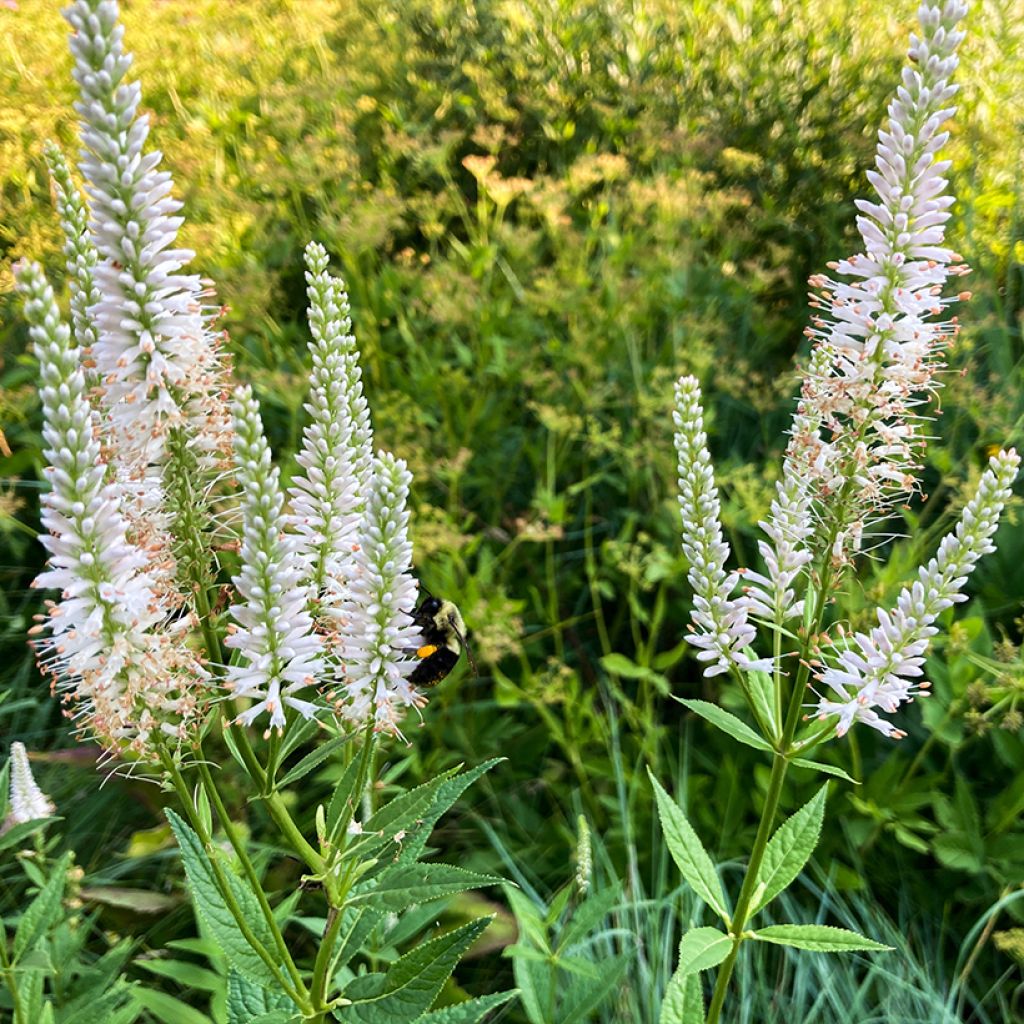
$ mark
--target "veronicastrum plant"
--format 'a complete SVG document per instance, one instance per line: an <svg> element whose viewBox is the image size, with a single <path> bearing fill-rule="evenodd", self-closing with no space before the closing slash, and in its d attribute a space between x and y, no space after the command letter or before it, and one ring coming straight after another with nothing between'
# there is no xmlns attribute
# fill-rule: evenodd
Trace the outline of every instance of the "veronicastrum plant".
<svg viewBox="0 0 1024 1024"><path fill-rule="evenodd" d="M39 266L23 262L15 270L40 374L47 480L42 516L49 562L35 585L58 593L33 631L38 661L80 734L102 747L109 770L157 779L179 799L179 811L167 810L200 921L227 959L229 1021L473 1024L512 995L506 992L434 1011L437 996L460 957L488 926L485 918L410 944L437 916L439 899L498 880L453 866L420 862L435 822L492 763L446 773L375 808L377 746L400 738L404 715L419 715L427 700L408 680L423 642L412 615L417 601L406 505L411 477L402 460L375 448L344 285L330 274L325 249L312 242L306 252L312 374L302 449L287 493L264 435L258 404L247 386L234 387L211 292L186 266L194 254L175 246L182 219L159 153L147 147L148 117L139 114L140 86L125 79L130 65L115 0L78 0L68 7L86 199L57 148L46 151L65 242L72 314L66 323ZM265 808L282 848L301 865L292 893L271 897L227 797L214 751L237 761L252 800ZM330 759L341 778L329 800L314 809L284 796ZM292 932L301 907L304 925L320 916L319 941L304 962ZM42 1019L47 1002L41 988L14 1006L16 1024ZM372 940L377 948L402 943L385 970L368 969L360 951Z"/></svg>
<svg viewBox="0 0 1024 1024"><path fill-rule="evenodd" d="M805 373L776 492L759 546L764 569L729 571L697 380L686 376L677 383L675 417L684 548L694 595L690 639L708 677L721 676L740 688L750 713L748 722L707 701L683 700L683 704L740 742L772 756L772 767L759 826L736 900L728 899L712 860L680 809L653 779L666 843L686 881L721 920L723 927L697 927L684 934L661 1014L661 1024L719 1024L741 945L748 940L819 951L880 950L888 948L852 932L824 925L757 925L756 916L795 880L811 855L823 824L827 785L777 829L773 829L787 771L792 765L849 779L842 771L807 759L812 749L861 723L895 740L905 735L893 715L929 687L922 677L925 655L942 613L965 598L964 587L979 558L994 549L993 538L1020 464L1013 449L994 455L955 527L868 632L850 634L828 614L834 597L860 553L885 540L880 526L919 491L920 454L928 436L925 406L939 385L944 352L959 330L946 308L968 294L946 295L948 280L967 273L961 258L944 245L944 226L954 199L946 192L948 163L940 158L956 88L951 82L966 4L959 0L929 0L919 7L919 32L910 39L909 60L879 139L874 169L867 174L876 196L857 202L863 250L812 278L812 353ZM719 967L705 1016L701 972Z"/></svg>

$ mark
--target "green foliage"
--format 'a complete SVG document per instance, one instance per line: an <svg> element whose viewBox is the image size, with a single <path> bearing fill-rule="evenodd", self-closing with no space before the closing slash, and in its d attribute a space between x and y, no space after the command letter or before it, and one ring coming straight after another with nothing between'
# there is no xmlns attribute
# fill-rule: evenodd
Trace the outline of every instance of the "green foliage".
<svg viewBox="0 0 1024 1024"><path fill-rule="evenodd" d="M541 893L564 884L581 807L606 845L606 873L627 887L608 918L673 959L679 930L698 920L653 823L657 803L640 764L651 764L661 779L686 762L674 794L729 885L728 864L748 848L767 781L756 754L697 719L719 692L702 684L681 640L687 600L672 504L667 415L672 377L691 369L704 377L729 539L741 555L753 549L757 521L766 509L805 324L804 278L846 248L873 131L889 96L897 51L880 56L878 41L900 36L912 9L868 3L653 3L640 10L619 0L457 4L443 1L126 4L127 31L159 138L187 207L186 240L218 287L240 375L257 383L275 448L287 459L300 435L304 333L301 249L318 236L345 266L381 439L409 456L416 475L415 548L422 578L464 608L482 677L458 672L433 695L414 748L394 755L382 791L414 787L459 764L507 754L501 778L430 837L439 818L417 797L362 849L385 869L434 843L453 861L480 874L505 873L500 854L475 849L482 824L512 862L528 860ZM820 771L863 784L832 791L847 836L826 828L817 861L834 865L841 898L882 905L895 917L904 892L921 923L880 971L907 970L889 992L872 965L832 960L827 977L766 943L747 943L752 1023L780 1020L765 978L801 971L788 1021L937 1020L954 970L959 944L978 916L1024 875L1020 654L998 649L1021 644L1020 520L977 585L982 601L927 668L936 695L918 705L925 723L897 748L865 736L814 754ZM43 556L32 538L41 463L33 375L6 292L7 267L17 255L41 256L56 271L60 238L40 154L47 136L73 151L65 30L52 5L0 9L5 104L0 116L0 420L14 455L0 459L0 636L5 658L0 728L64 759L49 769L71 847L103 884L176 892L180 868L154 823L152 786L115 777L100 791L90 752L76 749L28 658L23 639L39 601L27 587ZM990 443L1020 440L1022 263L1019 135L1008 117L1024 88L1024 24L1011 0L973 5L954 148L955 239L975 271L952 369L973 365L970 379L950 373L927 473L930 498L883 559L840 599L835 615L861 629L951 517ZM345 754L302 739L280 778L325 807L328 836L361 799L338 786ZM154 918L103 904L81 940L82 963L98 962L110 930L154 951L193 935L187 907ZM270 818L224 750L214 748L263 876L281 891L298 881L295 863L276 854ZM967 979L993 998L992 1021L1012 1020L1013 960L983 941ZM675 967L658 960L625 972L604 1007L642 1006L646 1024ZM377 912L353 915L343 967L372 968L371 954L401 957ZM210 991L138 968L133 976L219 1021ZM459 980L474 993L511 985L510 971L474 958ZM810 772L794 772L791 809L813 798ZM32 829L0 836L8 852L36 842ZM23 869L3 867L2 888L20 894ZM13 896L3 907L12 939L20 907ZM923 945L943 921L952 931L940 946ZM1021 925L1020 909L1006 907L999 928ZM728 713L753 718L725 692ZM686 715L665 694L691 699Z"/></svg>

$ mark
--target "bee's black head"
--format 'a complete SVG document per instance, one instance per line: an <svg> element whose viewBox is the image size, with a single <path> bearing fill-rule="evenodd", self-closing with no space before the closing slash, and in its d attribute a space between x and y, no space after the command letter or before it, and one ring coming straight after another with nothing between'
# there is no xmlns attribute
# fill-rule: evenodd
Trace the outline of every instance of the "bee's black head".
<svg viewBox="0 0 1024 1024"><path fill-rule="evenodd" d="M442 603L440 599L431 596L426 598L419 607L418 611L420 615L432 617L438 613L442 607Z"/></svg>

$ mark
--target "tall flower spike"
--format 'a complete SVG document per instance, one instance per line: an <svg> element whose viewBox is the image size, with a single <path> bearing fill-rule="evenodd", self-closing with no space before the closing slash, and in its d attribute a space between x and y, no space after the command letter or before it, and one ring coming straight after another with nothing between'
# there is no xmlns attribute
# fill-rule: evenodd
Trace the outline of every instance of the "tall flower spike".
<svg viewBox="0 0 1024 1024"><path fill-rule="evenodd" d="M412 618L417 596L417 585L409 570L413 550L408 535L407 499L411 477L403 461L384 451L374 460L355 555L355 572L348 586L347 599L336 609L344 671L343 700L338 711L355 723L364 723L372 717L378 730L398 734L401 716L407 707L421 708L427 699L410 684L407 677L418 662L408 654L423 642Z"/></svg>
<svg viewBox="0 0 1024 1024"><path fill-rule="evenodd" d="M829 266L837 278L812 277L812 307L819 311L807 333L829 352L829 368L809 373L804 382L804 400L822 420L822 433L813 439L816 452L828 458L804 458L820 501L832 510L826 515L839 523L836 557L844 561L864 523L883 515L915 489L921 449L926 441L917 409L936 388L942 350L957 332L956 320L942 320L944 308L956 299L941 297L948 276L967 273L958 256L944 246L944 229L954 197L945 194L948 162L937 158L949 135L942 127L955 110L949 105L957 89L949 80L957 65L956 50L964 34L957 26L967 7L958 0L923 3L919 10L920 36L913 36L900 87L888 110L888 125L880 131L875 170L867 173L878 201L858 200L858 224L865 251ZM800 462L799 435L795 432L790 451Z"/></svg>
<svg viewBox="0 0 1024 1024"><path fill-rule="evenodd" d="M100 296L94 277L98 256L89 234L89 215L79 191L72 180L70 170L62 152L54 143L48 142L45 148L46 160L54 190L57 208L65 238L64 247L66 266L70 284L73 333L76 345L84 353L91 353L97 341L97 329L90 309L100 302Z"/></svg>
<svg viewBox="0 0 1024 1024"><path fill-rule="evenodd" d="M350 575L353 550L359 526L362 497L372 460L372 435L368 408L363 393L355 339L352 334L348 300L343 284L328 274L328 255L321 245L311 242L306 249L312 368L310 397L306 407L311 421L304 431L302 449L296 459L302 471L293 478L290 492L292 513L290 520L300 538L299 549L308 566L308 578L320 599L337 591Z"/></svg>
<svg viewBox="0 0 1024 1024"><path fill-rule="evenodd" d="M147 116L137 114L141 96L139 84L123 82L132 60L121 45L124 32L116 0L76 0L63 14L74 30L70 43L81 97L74 106L81 119L81 165L92 206L91 232L101 260L94 273L100 299L91 309L99 331L93 354L111 421L118 433L116 456L128 463L150 464L162 461L167 431L182 426L194 439L195 447L212 458L226 449L228 418L217 346L202 305L205 296L197 276L180 273L194 253L174 247L182 218L176 215L182 204L171 197L171 175L157 170L162 154L144 151L149 129Z"/></svg>
<svg viewBox="0 0 1024 1024"><path fill-rule="evenodd" d="M309 719L316 712L316 705L293 694L315 685L322 649L307 608L311 588L301 582L307 566L298 551L298 538L284 533L283 497L279 482L279 469L272 465L270 449L263 434L258 405L248 386L237 389L233 405L236 474L242 493L242 522L241 571L233 580L243 602L231 607L231 614L241 628L234 629L225 644L241 653L241 663L228 668L228 685L238 697L253 698L256 702L238 717L246 725L268 712L270 728L283 729L286 721L285 705Z"/></svg>
<svg viewBox="0 0 1024 1024"><path fill-rule="evenodd" d="M686 637L699 651L697 659L708 664L703 675L710 677L727 671L734 665L745 670L770 669L772 660L755 660L744 652L754 641L756 630L748 621L748 608L745 599L731 600L740 574L726 572L725 567L730 552L719 525L720 506L704 430L699 383L692 377L682 377L676 385L674 420L676 428L675 440L678 456L679 503L683 527L682 549L690 565L688 578L694 594L694 606L690 614L697 629Z"/></svg>
<svg viewBox="0 0 1024 1024"><path fill-rule="evenodd" d="M934 622L944 610L967 599L962 590L980 557L995 550L993 538L1019 468L1020 456L1012 449L993 456L972 499L965 508L955 529L942 540L937 555L918 571L918 580L901 592L893 609L878 611L878 624L868 634L856 633L849 647L839 654L835 664L821 673L820 682L831 690L834 698L821 697L817 709L822 719L838 715L837 735L844 735L854 722L860 721L895 739L905 734L877 712L894 713L916 693L927 691L927 683L919 682L930 638L938 632Z"/></svg>
<svg viewBox="0 0 1024 1024"><path fill-rule="evenodd" d="M10 759L10 807L7 817L0 828L0 836L15 825L53 816L55 808L53 803L40 788L33 777L26 749L23 743L16 741L11 744Z"/></svg>
<svg viewBox="0 0 1024 1024"><path fill-rule="evenodd" d="M65 691L79 724L112 750L127 741L138 754L147 754L153 729L178 737L193 709L206 674L193 655L164 627L167 614L153 590L148 553L128 540L125 521L118 508L118 487L107 482L92 410L86 396L86 381L68 327L62 322L52 292L37 264L21 263L15 273L40 370L43 429L50 492L43 496L42 524L48 532L39 538L49 553L48 570L39 575L33 585L60 590L61 601L49 604L48 639L35 641L41 667L53 677L55 687Z"/></svg>
<svg viewBox="0 0 1024 1024"><path fill-rule="evenodd" d="M813 495L806 466L798 463L789 452L783 462L782 479L778 481L768 518L758 524L769 540L758 541L758 547L766 568L766 574L745 570L743 574L743 588L749 611L778 625L803 614L804 602L797 599L797 581L812 557L812 541L816 531L812 501ZM791 431L798 444L790 446L806 455L814 449L809 439L818 437L820 420L802 399L798 404ZM827 369L828 352L820 346L812 354L808 373L813 376Z"/></svg>

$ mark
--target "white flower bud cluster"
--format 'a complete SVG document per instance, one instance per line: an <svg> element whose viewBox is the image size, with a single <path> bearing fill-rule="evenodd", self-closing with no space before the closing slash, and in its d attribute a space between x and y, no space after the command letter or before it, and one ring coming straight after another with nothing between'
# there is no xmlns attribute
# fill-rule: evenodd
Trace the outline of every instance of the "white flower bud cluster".
<svg viewBox="0 0 1024 1024"><path fill-rule="evenodd" d="M958 88L948 81L957 66L956 50L965 33L957 27L967 8L960 0L923 3L919 11L920 36L912 36L908 65L888 113L888 126L880 131L875 168L867 173L878 201L857 200L864 252L830 265L836 280L820 274L812 278L812 307L819 310L807 332L829 357L806 376L803 388L804 403L815 410L822 427L811 440L815 458L798 451L801 435L794 433L790 453L811 472L822 514L841 519L836 554L839 563L851 556L866 523L885 514L915 491L926 422L917 410L937 388L943 350L958 330L956 318L944 319L944 309L958 297L942 297L947 278L967 272L959 257L944 245L944 229L954 198L946 193L948 162L938 156L949 135L942 127L956 110L949 105Z"/></svg>
<svg viewBox="0 0 1024 1024"><path fill-rule="evenodd" d="M411 476L404 461L382 450L374 459L358 533L351 578L347 582L345 596L333 607L343 674L341 686L345 698L339 705L340 714L358 724L372 716L377 730L398 733L400 719L406 708L421 708L427 700L407 679L417 663L412 655L423 641L411 615L417 599L417 584L410 571L412 548L409 538L407 501Z"/></svg>
<svg viewBox="0 0 1024 1024"><path fill-rule="evenodd" d="M894 714L900 706L928 688L927 682L920 681L929 641L938 631L934 623L943 610L967 599L962 589L981 556L996 550L992 540L1021 463L1018 454L1012 449L993 456L972 499L965 508L955 529L942 540L937 555L918 571L918 580L900 592L894 609L878 611L878 624L868 633L857 633L819 678L832 692L832 696L819 698L817 709L820 718L838 716L837 735L844 735L855 721L862 722L895 739L906 734L878 713Z"/></svg>
<svg viewBox="0 0 1024 1024"><path fill-rule="evenodd" d="M51 817L55 812L54 804L38 785L33 776L27 752L23 743L16 741L11 744L10 765L9 809L6 817L0 827L0 835L17 825Z"/></svg>
<svg viewBox="0 0 1024 1024"><path fill-rule="evenodd" d="M352 334L348 299L343 283L328 273L328 255L321 244L309 243L306 252L312 368L310 396L305 408L311 419L303 433L303 446L296 459L302 471L292 479L290 523L301 539L300 550L308 565L308 576L318 600L326 600L343 585L351 573L350 565L359 528L362 499L372 464L372 434L368 406L364 398L356 342Z"/></svg>
<svg viewBox="0 0 1024 1024"><path fill-rule="evenodd" d="M182 204L171 196L171 175L159 169L160 151L144 151L149 131L148 117L137 115L142 93L138 83L123 81L132 61L122 46L123 32L116 0L76 0L63 13L74 31L70 41L81 96L74 106L81 119L81 164L91 205L91 234L101 260L94 270L99 299L90 309L98 332L91 353L103 387L103 401L117 438L117 457L126 464L144 466L164 461L167 431L181 426L191 435L195 449L213 460L227 449L229 421L220 356L202 304L205 295L198 277L181 273L194 253L174 247L182 218L177 214Z"/></svg>
<svg viewBox="0 0 1024 1024"><path fill-rule="evenodd" d="M733 600L731 596L739 580L739 573L724 570L731 550L723 537L720 522L720 506L703 424L699 384L694 377L682 377L677 384L673 419L676 427L675 441L678 457L679 503L683 526L683 551L690 564L688 579L694 592L694 605L691 615L695 628L686 639L699 649L698 660L709 664L704 671L706 677L726 672L734 665L745 670L770 668L771 662L758 661L745 653L756 637L756 629L748 620L748 603L743 597Z"/></svg>
<svg viewBox="0 0 1024 1024"><path fill-rule="evenodd" d="M314 703L296 697L295 692L315 686L323 648L308 610L310 587L303 582L306 565L299 551L298 537L284 533L285 521L278 468L271 464L271 452L263 434L259 408L248 386L238 388L233 405L235 463L242 504L241 570L233 582L242 601L231 607L231 613L240 628L234 629L225 643L241 653L240 663L228 667L227 684L235 695L257 701L238 717L246 725L268 712L270 728L284 729L286 705L308 718L316 712Z"/></svg>
<svg viewBox="0 0 1024 1024"><path fill-rule="evenodd" d="M62 322L53 294L37 265L23 262L15 270L39 368L47 478L52 488L43 498L42 523L47 532L40 538L49 553L48 568L33 583L60 591L60 601L48 604L47 638L35 641L41 664L71 707L70 714L112 751L124 742L141 752L154 728L177 737L190 717L207 673L187 647L176 642L173 632L187 622L167 623L169 609L158 599L149 571L149 553L128 539L126 523L118 507L118 488L106 480L107 471L96 436L97 423L87 398L84 374L67 325Z"/></svg>

